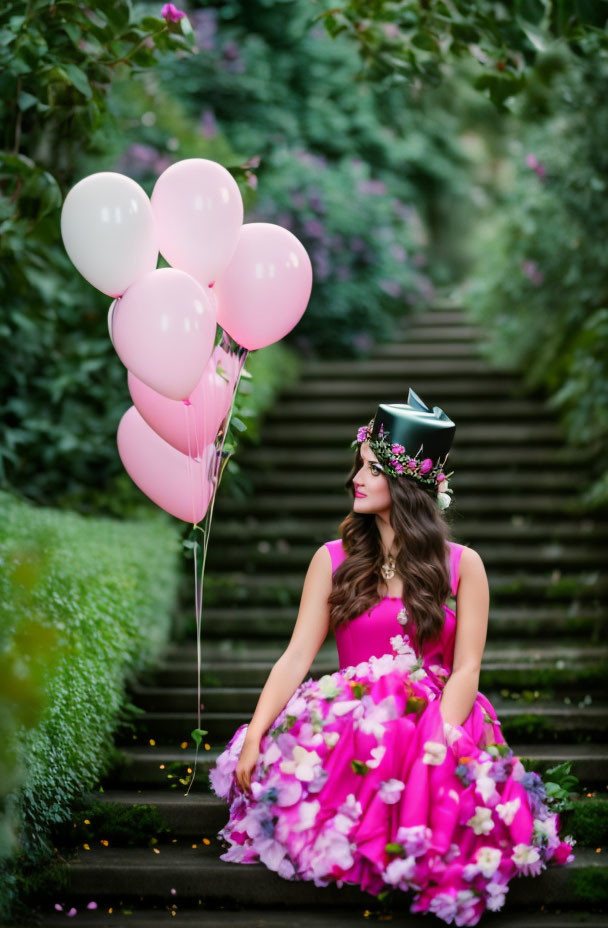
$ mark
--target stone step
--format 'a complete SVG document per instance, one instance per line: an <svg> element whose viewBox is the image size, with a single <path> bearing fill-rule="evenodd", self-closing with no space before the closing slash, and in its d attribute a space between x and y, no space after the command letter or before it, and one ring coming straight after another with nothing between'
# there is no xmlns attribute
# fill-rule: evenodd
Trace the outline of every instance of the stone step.
<svg viewBox="0 0 608 928"><path fill-rule="evenodd" d="M152 787L164 789L171 793L185 793L187 786L178 781L194 768L195 752L193 747L183 749L160 744L155 746L133 744L121 746L118 763L102 780L104 790L116 788L129 789ZM552 744L530 743L518 743L513 739L509 743L516 756L540 774L561 763L572 761L571 772L580 779L581 792L597 789L599 795L607 795L608 767L608 744L593 741L585 744L566 743ZM225 748L227 741L218 739L216 743L207 735L204 742L210 744L210 750L200 749L194 780L191 791L209 792L207 772ZM179 738L175 737L172 744L177 744Z"/></svg>
<svg viewBox="0 0 608 928"><path fill-rule="evenodd" d="M531 467L537 470L565 471L571 475L573 467L580 466L580 457L573 449L562 446L538 447L523 444L510 447L506 450L500 447L486 446L456 447L449 455L449 470L457 468L486 475L488 470L510 470L513 476L517 475L521 466L524 470ZM324 470L329 469L343 470L345 480L354 460L354 451L349 447L356 434L356 427L341 449L312 443L308 447L304 444L298 449L296 462L292 448L245 446L240 462L246 473L257 466L275 472L279 467L285 465L292 466L296 463L300 468Z"/></svg>
<svg viewBox="0 0 608 928"><path fill-rule="evenodd" d="M600 546L581 540L571 538L561 543L552 542L515 545L491 542L478 543L475 548L483 560L486 569L511 567L515 568L546 571L558 568L602 569L608 560L608 545ZM268 567L275 570L296 571L306 571L317 547L309 544L290 544L283 539L281 545L274 545L260 538L256 543L240 543L230 544L228 563L226 546L209 544L206 564L212 571L230 570L232 565L243 571Z"/></svg>
<svg viewBox="0 0 608 928"><path fill-rule="evenodd" d="M593 703L582 707L546 700L520 705L509 704L493 694L488 694L501 722L504 736L507 741L522 731L531 733L540 743L553 742L558 738L562 743L580 743L591 740L603 743L608 733L608 705ZM117 743L146 743L152 738L159 744L171 745L189 741L191 731L197 727L197 721L194 697L191 711L160 711L148 712L138 719L136 737L127 728L117 732ZM240 689L240 711L202 711L201 727L209 732L207 739L209 743L228 740L240 725L249 722L259 695L259 689ZM245 708L249 702L249 711Z"/></svg>
<svg viewBox="0 0 608 928"><path fill-rule="evenodd" d="M603 659L585 666L575 660L558 662L560 666L554 661L522 662L517 664L483 662L480 674L479 688L493 703L502 689L536 691L548 688L559 693L559 697L568 696L572 701L575 687L581 698L588 693L602 699L608 674L608 663L604 654ZM220 667L203 663L201 702L206 711L254 711L262 687L273 665L252 663L247 666L231 665ZM196 680L196 663L169 665L168 670L175 682L139 683L130 687L131 699L139 707L149 711L187 712L196 706L197 693ZM331 663L315 663L305 676L318 679L324 674L330 674L338 670L338 661ZM226 682L226 676L238 682Z"/></svg>
<svg viewBox="0 0 608 928"><path fill-rule="evenodd" d="M511 690L557 688L560 694L574 696L573 690L594 693L603 691L608 674L608 657L604 652L594 660L589 662L573 654L564 659L512 662L483 660L480 676L480 689L484 692L489 689L506 688ZM150 708L162 708L164 688L196 687L197 669L195 661L161 663L137 688L131 688L136 704ZM274 662L216 662L202 661L201 677L203 685L208 689L246 686L263 687ZM307 675L316 679L325 674L334 672L339 668L337 660L329 662L314 662ZM203 694L203 700L208 708L212 707Z"/></svg>
<svg viewBox="0 0 608 928"><path fill-rule="evenodd" d="M577 499L573 496L557 496L552 493L524 494L506 487L483 494L455 495L454 510L464 519L478 518L487 513L491 516L500 514L507 518L517 515L553 520L571 513L575 519L579 514ZM247 500L247 512L258 516L265 515L271 521L277 511L283 515L305 513L309 518L314 515L327 519L331 517L342 520L352 509L352 495L343 488L336 488L335 492L327 494L306 492L298 494L268 492ZM216 505L214 514L233 517L243 510L243 500L224 497Z"/></svg>
<svg viewBox="0 0 608 928"><path fill-rule="evenodd" d="M241 910L220 906L216 910L207 906L185 907L179 900L178 917L179 925L209 928L226 928L228 922L232 928L338 928L352 928L360 920L376 921L369 917L374 911L373 903L365 902L365 913L342 912L337 906L335 911L306 908L295 909L287 908L281 902L276 910L266 906L253 908L249 906ZM78 924L100 928L115 928L122 913L130 928L154 928L169 921L168 907L155 908L135 902L120 909L92 911L78 910ZM545 904L533 913L534 928L604 928L608 925L608 916L594 912L580 901L572 912L564 912L560 909L551 912ZM503 911L491 913L491 924L497 928L525 928L524 914L506 903ZM44 916L36 923L53 928L65 925L65 913L52 912ZM399 926L419 926L421 916L404 912L400 913ZM11 928L24 928L16 925Z"/></svg>
<svg viewBox="0 0 608 928"><path fill-rule="evenodd" d="M494 398L498 403L508 399L525 398L531 403L546 403L546 393L539 389L524 392L522 385L516 376L502 373L495 378L489 370L472 378L465 375L452 375L448 380L441 372L431 374L421 371L411 385L427 403L426 397L435 397L437 405L447 404L447 399L474 402L481 396L488 400ZM368 376L362 381L355 376L328 377L311 380L300 380L288 385L282 390L278 401L324 397L330 396L334 399L357 399L365 406L370 404L370 397L375 397L377 404L382 396L392 396L403 402L407 401L408 385L404 379L403 363L397 375L387 375L384 371L385 361L378 363L377 374ZM374 412L372 399L370 418Z"/></svg>
<svg viewBox="0 0 608 928"><path fill-rule="evenodd" d="M504 423L495 421L489 414L486 422L476 415L474 424L458 424L457 429L456 448L467 448L475 449L490 446L500 447L503 451L503 460L505 460L513 447L525 445L534 448L542 448L560 445L563 440L557 424L549 421ZM366 423L355 414L351 419L341 418L333 423L320 422L316 423L271 423L271 427L265 430L264 441L266 446L301 446L310 445L328 447L344 446L353 455L350 444L356 436L358 427Z"/></svg>
<svg viewBox="0 0 608 928"><path fill-rule="evenodd" d="M100 802L105 805L120 808L136 807L142 805L151 805L157 809L164 822L171 830L168 835L159 836L159 842L167 843L175 836L188 836L195 840L205 836L215 835L226 824L228 803L212 793L190 792L187 796L183 792L160 790L141 791L129 790L109 790L103 793L91 793L85 798L92 803ZM590 800L584 797L577 801L577 805L589 804ZM575 848L586 846L583 840L578 839ZM603 802L608 802L606 797Z"/></svg>
<svg viewBox="0 0 608 928"><path fill-rule="evenodd" d="M544 603L526 603L522 606L490 605L489 634L493 640L511 639L513 635L524 638L532 638L546 633L548 640L577 635L599 642L605 638L606 609L595 603L577 598L555 606ZM211 606L207 604L208 598L206 587L203 592L202 638L210 643L228 638L233 642L243 641L249 649L256 638L262 641L277 639L282 649L286 646L296 621L299 605L298 593L294 593L291 605L267 603L263 607L254 605L244 595L242 605L235 605L230 592L226 592L226 605ZM181 628L190 629L189 635L195 635L194 594L192 594L192 611L180 615Z"/></svg>
<svg viewBox="0 0 608 928"><path fill-rule="evenodd" d="M155 854L153 848L130 848L94 847L89 851L82 851L66 866L66 886L49 886L43 896L55 902L58 890L74 903L78 900L127 900L145 896L147 901L156 900L172 905L177 901L202 899L207 903L245 903L249 906L283 904L343 909L369 905L375 898L350 885L316 887L312 881L287 881L261 863L246 865L226 862L218 859L226 846L213 836L209 846L197 841L195 846L168 845ZM592 849L575 846L575 861L566 866L550 864L536 877L513 879L508 892L509 908L537 906L540 898L545 905L572 906L576 891L582 881L605 880L606 864L603 856ZM396 911L407 911L411 902L410 894L396 892L392 907Z"/></svg>
<svg viewBox="0 0 608 928"><path fill-rule="evenodd" d="M582 570L553 570L546 567L533 574L514 569L509 572L486 570L493 603L500 601L502 605L531 600L542 601L548 599L569 604L573 595L578 599L587 601L606 596L608 580L598 569ZM284 605L300 601L304 579L304 570L295 574L263 573L258 569L255 573L232 571L222 578L216 571L213 577L213 588L205 591L207 605L218 605L218 598L227 599L234 605L246 601L250 605L261 603Z"/></svg>
<svg viewBox="0 0 608 928"><path fill-rule="evenodd" d="M397 359L383 359L377 360L373 359L339 359L307 360L302 373L301 382L307 382L321 378L331 382L344 378L370 379L390 378L401 382L406 395L409 385L426 400L419 387L427 378L442 379L444 383L443 393L448 396L452 378L460 377L471 380L476 377L491 378L497 382L503 379L506 383L513 382L516 378L516 373L512 368L498 364L493 368L486 359L432 359L412 360L405 364Z"/></svg>
<svg viewBox="0 0 608 928"><path fill-rule="evenodd" d="M375 361L380 366L385 359L393 360L398 358L405 361L422 358L473 359L483 358L484 355L479 343L473 340L466 334L460 338L460 330L457 337L448 342L436 331L434 335L425 335L419 336L418 330L412 330L406 338L400 337L396 344L376 345L368 358Z"/></svg>
<svg viewBox="0 0 608 928"><path fill-rule="evenodd" d="M484 334L481 328L463 320L457 323L449 322L442 326L430 325L419 319L412 319L402 332L395 333L396 337L390 342L375 344L371 357L379 357L390 353L390 349L410 343L414 344L429 343L434 347L455 342L469 342L476 344Z"/></svg>
<svg viewBox="0 0 608 928"><path fill-rule="evenodd" d="M502 542L506 548L518 545L523 541L531 543L569 545L574 550L579 543L598 545L608 543L608 523L583 516L565 521L556 519L550 523L536 523L522 515L500 520L489 518L483 521L467 520L466 526L457 525L452 530L456 542L474 547L486 542ZM312 546L338 537L338 519L327 520L277 517L271 521L261 519L254 515L241 515L241 520L229 518L213 521L210 538L233 542L236 538L241 543L266 541L289 542L303 542ZM215 509L219 511L219 496Z"/></svg>
<svg viewBox="0 0 608 928"><path fill-rule="evenodd" d="M539 660L558 665L562 663L576 662L577 666L592 665L608 657L608 647L605 643L589 644L574 638L567 638L560 641L548 641L542 637L518 640L511 636L508 642L488 640L484 651L483 666L503 664L508 667L523 663L537 667ZM269 668L285 649L286 640L272 641L254 640L246 643L228 637L215 641L202 643L202 664L210 669L232 666L244 666L262 663ZM165 650L157 667L162 669L177 665L196 667L196 641L192 639L179 642L172 642ZM334 637L329 635L321 646L312 667L333 664L338 660Z"/></svg>
<svg viewBox="0 0 608 928"><path fill-rule="evenodd" d="M557 495L572 495L572 475L567 471L534 471L492 470L492 481L487 479L487 472L480 469L461 469L457 470L457 483L459 495L472 490L480 495L496 495L497 488L509 486L516 489L519 493L536 493L549 491ZM295 468L283 471L275 469L270 476L267 471L253 469L244 473L244 478L248 480L253 490L267 490L271 487L273 492L291 492L314 491L318 493L333 492L342 493L347 475L342 467L331 470L310 470ZM456 468L455 463L446 468L447 473Z"/></svg>
<svg viewBox="0 0 608 928"><path fill-rule="evenodd" d="M507 397L491 399L477 397L474 404L468 399L450 399L449 414L456 423L459 435L461 426L468 422L476 423L484 419L500 424L517 423L529 423L553 425L553 414L541 403L531 403L527 398L517 399ZM338 399L332 395L328 397L301 399L292 399L281 397L265 415L265 424L285 421L322 423L329 422L333 425L338 421L347 419L355 420L361 417L362 413L360 400L356 398ZM424 400L432 408L432 400Z"/></svg>

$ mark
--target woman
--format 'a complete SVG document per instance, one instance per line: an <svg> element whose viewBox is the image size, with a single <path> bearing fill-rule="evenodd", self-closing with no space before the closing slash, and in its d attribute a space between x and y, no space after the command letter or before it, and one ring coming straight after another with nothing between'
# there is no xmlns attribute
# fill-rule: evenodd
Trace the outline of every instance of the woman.
<svg viewBox="0 0 608 928"><path fill-rule="evenodd" d="M218 835L231 845L220 859L243 863L262 862L286 879L313 880L316 886L352 883L375 895L392 889L413 890L412 912L432 912L447 923L476 925L485 909L500 910L514 875L537 875L551 858L556 863L573 862L573 838L559 838L559 816L550 811L542 778L526 770L505 742L493 705L477 688L488 623L489 589L483 562L476 551L450 541L444 516L451 494L444 469L456 426L438 406L430 411L411 388L407 404L381 404L369 425L357 431L355 464L346 484L354 493L353 509L340 526L340 537L316 550L306 574L298 616L290 642L270 673L250 723L239 727L209 775L215 793L230 802L230 819ZM335 634L340 669L319 679L303 681L329 630Z"/></svg>

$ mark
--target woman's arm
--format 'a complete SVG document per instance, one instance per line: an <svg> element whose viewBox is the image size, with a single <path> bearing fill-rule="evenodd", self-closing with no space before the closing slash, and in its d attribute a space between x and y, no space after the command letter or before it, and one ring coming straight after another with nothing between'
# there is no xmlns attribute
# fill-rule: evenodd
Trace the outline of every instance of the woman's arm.
<svg viewBox="0 0 608 928"><path fill-rule="evenodd" d="M464 548L460 561L460 577L457 594L456 614L457 618L454 657L452 672L442 692L440 707L443 720L454 725L462 725L470 713L477 695L481 665L487 634L489 607L489 585L482 559L474 549Z"/></svg>
<svg viewBox="0 0 608 928"><path fill-rule="evenodd" d="M263 736L305 677L329 630L329 605L327 601L332 589L332 568L329 550L324 544L312 557L304 582L299 611L290 642L281 657L275 662L261 693L254 713L248 727L245 742L258 744Z"/></svg>

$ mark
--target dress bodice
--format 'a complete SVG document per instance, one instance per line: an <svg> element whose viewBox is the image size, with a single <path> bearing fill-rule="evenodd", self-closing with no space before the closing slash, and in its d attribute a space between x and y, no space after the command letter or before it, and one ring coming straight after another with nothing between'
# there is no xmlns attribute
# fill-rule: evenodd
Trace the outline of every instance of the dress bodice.
<svg viewBox="0 0 608 928"><path fill-rule="evenodd" d="M405 603L400 598L385 596L375 606L335 629L335 635L340 669L369 660L371 656L381 657L387 653L392 653L391 637L409 634L412 646L416 647L411 618L402 616ZM423 647L423 661L425 665L436 664L446 668L451 672L453 662L456 624L456 615L454 609L444 603L445 622L439 638L431 642L427 641ZM448 542L450 551L451 594L456 598L459 579L459 563L464 546L453 542ZM325 543L330 553L333 573L347 556L340 538ZM402 622L397 618L401 612Z"/></svg>

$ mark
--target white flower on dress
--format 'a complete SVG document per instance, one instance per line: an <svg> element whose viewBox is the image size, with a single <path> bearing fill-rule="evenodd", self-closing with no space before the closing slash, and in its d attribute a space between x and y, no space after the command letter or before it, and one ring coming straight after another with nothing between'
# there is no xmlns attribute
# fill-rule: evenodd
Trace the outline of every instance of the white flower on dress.
<svg viewBox="0 0 608 928"><path fill-rule="evenodd" d="M386 675L395 669L394 664L394 655L390 653L386 653L380 657L372 656L369 661L372 679L377 680Z"/></svg>
<svg viewBox="0 0 608 928"><path fill-rule="evenodd" d="M420 856L425 853L428 848L433 836L432 829L428 826L420 825L414 826L400 826L397 832L395 841L402 844L407 855Z"/></svg>
<svg viewBox="0 0 608 928"><path fill-rule="evenodd" d="M387 804L394 804L398 802L405 785L400 779L392 778L386 781L382 781L380 785L379 794L380 799Z"/></svg>
<svg viewBox="0 0 608 928"><path fill-rule="evenodd" d="M397 654L403 654L401 655L411 654L415 659L415 652L411 645L410 640L408 635L402 635L398 634L390 638L390 642L393 649Z"/></svg>
<svg viewBox="0 0 608 928"><path fill-rule="evenodd" d="M293 760L285 760L281 762L280 769L285 773L293 773L297 779L306 782L314 781L315 775L314 767L321 763L321 758L316 751L308 751L300 745L296 745L293 749Z"/></svg>
<svg viewBox="0 0 608 928"><path fill-rule="evenodd" d="M261 760L263 764L267 765L271 765L281 757L281 753L275 740L272 740L271 744L261 756Z"/></svg>
<svg viewBox="0 0 608 928"><path fill-rule="evenodd" d="M472 827L476 835L487 834L494 829L494 823L492 819L492 813L491 809L475 805L476 814L468 820L466 824Z"/></svg>
<svg viewBox="0 0 608 928"><path fill-rule="evenodd" d="M379 745L372 749L371 750L371 754L374 759L373 760L369 759L366 762L367 767L371 769L378 767L386 751L386 746L382 745Z"/></svg>
<svg viewBox="0 0 608 928"><path fill-rule="evenodd" d="M523 875L537 875L541 869L545 869L546 866L540 858L540 852L534 847L523 843L519 843L513 848L512 859Z"/></svg>
<svg viewBox="0 0 608 928"><path fill-rule="evenodd" d="M504 905L505 899L505 895L508 890L508 884L493 881L486 884L486 890L487 894L486 903L487 908L491 911L498 911Z"/></svg>
<svg viewBox="0 0 608 928"><path fill-rule="evenodd" d="M477 870L487 879L493 877L502 859L502 853L500 849L489 846L481 846L476 853L475 858Z"/></svg>
<svg viewBox="0 0 608 928"><path fill-rule="evenodd" d="M454 724L448 722L444 722L443 731L448 745L451 746L458 740L462 737L463 733L458 726L452 725Z"/></svg>
<svg viewBox="0 0 608 928"><path fill-rule="evenodd" d="M293 831L298 832L311 828L314 824L320 808L320 804L319 800L314 800L310 801L303 801L299 807L299 813L300 815L299 822L292 824Z"/></svg>
<svg viewBox="0 0 608 928"><path fill-rule="evenodd" d="M410 674L410 679L415 682L419 681L427 676L426 670L421 667Z"/></svg>
<svg viewBox="0 0 608 928"><path fill-rule="evenodd" d="M338 716L342 716L361 708L361 700L356 699L354 700L345 700L335 703L332 708L333 715Z"/></svg>
<svg viewBox="0 0 608 928"><path fill-rule="evenodd" d="M422 760L423 763L429 765L439 765L443 763L447 753L447 747L444 743L431 741L426 741L424 744L424 754Z"/></svg>
<svg viewBox="0 0 608 928"><path fill-rule="evenodd" d="M340 733L337 731L330 732L323 732L323 738L327 747L330 749L334 747L338 741L340 737Z"/></svg>
<svg viewBox="0 0 608 928"><path fill-rule="evenodd" d="M520 806L521 802L520 798L516 797L514 800L503 803L498 803L495 808L499 816L506 825L511 825L514 817Z"/></svg>
<svg viewBox="0 0 608 928"><path fill-rule="evenodd" d="M386 882L406 892L410 887L410 882L413 878L415 872L416 860L412 855L404 859L398 857L391 861L383 872L382 877Z"/></svg>
<svg viewBox="0 0 608 928"><path fill-rule="evenodd" d="M319 678L318 685L319 683L319 690L323 698L328 699L333 699L340 693L340 689L336 682L330 674L326 674Z"/></svg>
<svg viewBox="0 0 608 928"><path fill-rule="evenodd" d="M362 812L362 805L351 792L339 808L331 823L336 830L347 836L361 816Z"/></svg>
<svg viewBox="0 0 608 928"><path fill-rule="evenodd" d="M398 712L394 697L390 695L384 698L381 702L376 704L371 696L365 694L359 702L365 715L360 719L359 726L360 730L366 734L373 734L376 738L378 742L382 741L385 732L384 723L398 717Z"/></svg>

